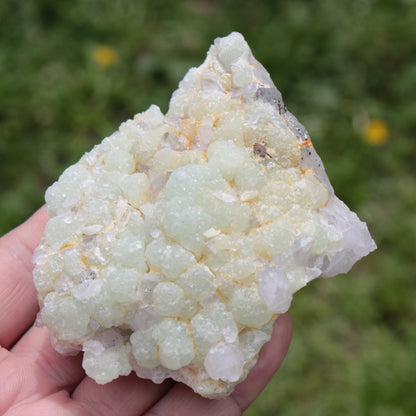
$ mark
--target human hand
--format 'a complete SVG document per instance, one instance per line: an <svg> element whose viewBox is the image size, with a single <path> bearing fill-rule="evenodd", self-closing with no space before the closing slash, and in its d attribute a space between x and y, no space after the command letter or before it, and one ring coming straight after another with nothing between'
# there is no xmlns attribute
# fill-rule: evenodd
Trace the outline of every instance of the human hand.
<svg viewBox="0 0 416 416"><path fill-rule="evenodd" d="M75 356L62 356L51 346L49 330L32 326L38 311L37 295L32 279L32 257L34 248L38 245L48 218L43 207L24 223L0 239L0 414L8 416L58 415L62 416L131 415L164 416L168 415L229 416L240 415L250 405L263 389L281 364L289 347L292 331L292 324L288 314L283 314L275 321L272 340L262 348L257 364L251 371L246 380L238 385L233 393L225 399L211 400L201 397L183 384L167 380L161 384L155 384L151 381L138 378L134 373L104 385L99 385L86 376L81 366L82 354Z"/></svg>

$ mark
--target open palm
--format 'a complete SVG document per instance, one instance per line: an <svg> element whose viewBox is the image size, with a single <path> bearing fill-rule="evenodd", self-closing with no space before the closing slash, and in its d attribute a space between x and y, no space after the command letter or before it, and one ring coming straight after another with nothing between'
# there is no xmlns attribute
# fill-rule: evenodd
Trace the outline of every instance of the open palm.
<svg viewBox="0 0 416 416"><path fill-rule="evenodd" d="M10 416L58 415L67 416L146 415L150 416L175 415L187 416L222 415L232 416L241 414L259 394L282 363L290 343L292 325L288 314L281 315L275 323L271 341L265 345L261 351L259 360L245 381L239 385L229 397L219 400L204 399L185 385L168 380L159 385L147 380L138 379L134 373L105 385L99 385L86 376L81 366L82 354L75 357L62 356L52 348L48 330L32 326L38 311L36 291L32 282L32 256L34 248L38 245L48 217L44 209L40 209L29 220L0 239L0 414Z"/></svg>

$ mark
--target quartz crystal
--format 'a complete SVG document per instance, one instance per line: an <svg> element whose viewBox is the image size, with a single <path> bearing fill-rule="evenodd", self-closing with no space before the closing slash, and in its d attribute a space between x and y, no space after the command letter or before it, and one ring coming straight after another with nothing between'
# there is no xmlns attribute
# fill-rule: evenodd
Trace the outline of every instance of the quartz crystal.
<svg viewBox="0 0 416 416"><path fill-rule="evenodd" d="M244 379L256 362L260 348L270 339L273 321L289 309L293 294L313 279L347 272L354 263L376 248L365 224L336 197L306 130L288 110L268 73L254 57L242 35L235 32L226 37L216 39L201 67L190 69L173 94L166 116L155 105L122 124L119 129L66 170L46 192L47 210L51 218L46 226L43 238L35 253L34 281L39 295L40 310L38 323L50 329L55 348L64 355L83 351L83 368L98 383L106 383L131 372L159 383L168 377L186 384L203 396L211 398L225 397Z"/></svg>

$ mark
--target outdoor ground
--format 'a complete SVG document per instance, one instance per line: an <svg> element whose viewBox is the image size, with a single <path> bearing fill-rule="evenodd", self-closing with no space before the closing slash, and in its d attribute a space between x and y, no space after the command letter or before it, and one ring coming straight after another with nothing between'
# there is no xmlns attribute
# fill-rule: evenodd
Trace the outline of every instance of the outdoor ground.
<svg viewBox="0 0 416 416"><path fill-rule="evenodd" d="M299 416L345 415L398 416L416 414L416 263L415 259L416 237L416 0L367 0L201 1L134 1L124 0L106 1L4 0L0 5L0 233L6 233L43 204L43 194L65 168L115 130L121 122L155 103L166 112L170 95L189 67L199 65L213 39L236 30L244 35L256 57L270 73L290 109L307 128L337 193L366 222L379 247L377 251L358 263L348 275L314 282L296 295L291 310L294 326L292 345L283 366L274 379L245 415L250 416L270 415Z"/></svg>

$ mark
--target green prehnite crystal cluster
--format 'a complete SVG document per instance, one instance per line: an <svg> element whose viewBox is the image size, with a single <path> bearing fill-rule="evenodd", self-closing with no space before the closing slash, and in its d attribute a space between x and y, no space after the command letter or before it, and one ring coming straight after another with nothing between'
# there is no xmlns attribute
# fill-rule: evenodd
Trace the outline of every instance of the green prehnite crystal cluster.
<svg viewBox="0 0 416 416"><path fill-rule="evenodd" d="M51 218L35 255L34 281L39 294L40 311L38 322L51 330L54 347L65 355L84 350L83 365L87 374L99 383L105 383L133 371L158 383L169 377L185 383L203 396L214 398L227 396L255 364L262 345L270 339L272 324L277 317L288 310L294 293L313 279L347 272L354 263L376 247L364 223L335 196L322 164L305 129L287 109L268 73L254 57L242 35L235 32L226 37L216 39L201 67L190 69L173 95L166 116L155 105L122 124L117 131L83 156L79 162L65 170L59 179L46 192L47 209Z"/></svg>

